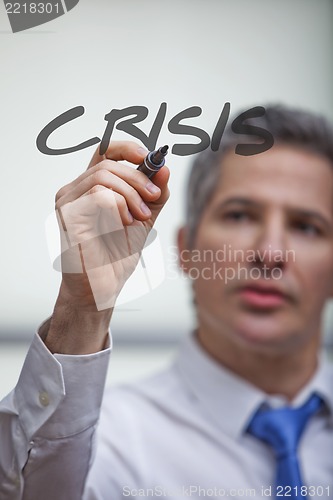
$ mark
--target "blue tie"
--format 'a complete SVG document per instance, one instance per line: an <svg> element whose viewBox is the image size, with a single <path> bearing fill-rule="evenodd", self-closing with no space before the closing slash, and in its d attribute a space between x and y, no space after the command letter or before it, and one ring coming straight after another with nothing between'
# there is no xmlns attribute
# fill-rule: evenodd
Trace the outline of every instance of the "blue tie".
<svg viewBox="0 0 333 500"><path fill-rule="evenodd" d="M270 445L274 450L277 462L276 487L282 487L278 490L280 493L279 498L286 496L289 500L294 499L300 499L304 500L307 496L301 495L301 488L304 484L302 481L297 451L298 444L303 431L311 416L317 412L322 404L322 399L318 396L313 394L304 405L298 408L285 407L276 409L264 408L259 409L252 419L248 427L247 431L254 436Z"/></svg>

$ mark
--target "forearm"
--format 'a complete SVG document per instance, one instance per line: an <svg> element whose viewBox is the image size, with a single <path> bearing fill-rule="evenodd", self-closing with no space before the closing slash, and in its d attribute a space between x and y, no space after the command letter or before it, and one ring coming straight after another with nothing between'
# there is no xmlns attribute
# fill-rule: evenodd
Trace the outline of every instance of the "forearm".
<svg viewBox="0 0 333 500"><path fill-rule="evenodd" d="M108 331L113 309L109 309L98 311L94 302L89 303L67 296L62 285L52 316L48 322L46 322L41 332L41 336L48 349L53 353L78 355L94 353L103 350L106 346L108 335Z"/></svg>

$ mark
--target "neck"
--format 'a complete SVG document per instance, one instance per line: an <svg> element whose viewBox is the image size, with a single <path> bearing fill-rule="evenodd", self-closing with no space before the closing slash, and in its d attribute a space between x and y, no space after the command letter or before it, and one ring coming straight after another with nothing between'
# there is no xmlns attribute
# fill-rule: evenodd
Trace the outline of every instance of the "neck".
<svg viewBox="0 0 333 500"><path fill-rule="evenodd" d="M313 336L307 344L291 350L277 352L276 348L255 349L250 346L237 344L219 332L215 335L199 326L197 333L198 341L208 354L228 369L260 389L267 394L277 394L285 396L289 401L293 400L298 393L309 381L314 374L317 367L318 337Z"/></svg>

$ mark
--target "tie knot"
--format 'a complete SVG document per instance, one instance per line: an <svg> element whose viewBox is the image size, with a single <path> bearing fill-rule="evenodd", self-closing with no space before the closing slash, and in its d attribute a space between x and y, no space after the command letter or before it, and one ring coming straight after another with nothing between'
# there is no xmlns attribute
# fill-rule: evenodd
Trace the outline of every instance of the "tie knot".
<svg viewBox="0 0 333 500"><path fill-rule="evenodd" d="M285 407L276 409L262 408L258 410L250 422L247 432L270 445L273 449L277 457L280 458L287 455L296 454L297 447L301 436L309 419L317 412L322 404L321 398L314 393L302 406L297 408Z"/></svg>

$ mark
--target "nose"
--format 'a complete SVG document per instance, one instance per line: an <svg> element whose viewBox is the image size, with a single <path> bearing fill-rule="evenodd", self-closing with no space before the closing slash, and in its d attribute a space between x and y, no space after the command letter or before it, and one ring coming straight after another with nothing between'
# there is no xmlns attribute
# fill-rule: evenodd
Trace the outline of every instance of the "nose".
<svg viewBox="0 0 333 500"><path fill-rule="evenodd" d="M276 268L284 269L286 264L287 236L283 215L279 213L270 213L264 217L258 229L254 248L256 257L255 262L256 266L260 265L272 270Z"/></svg>

